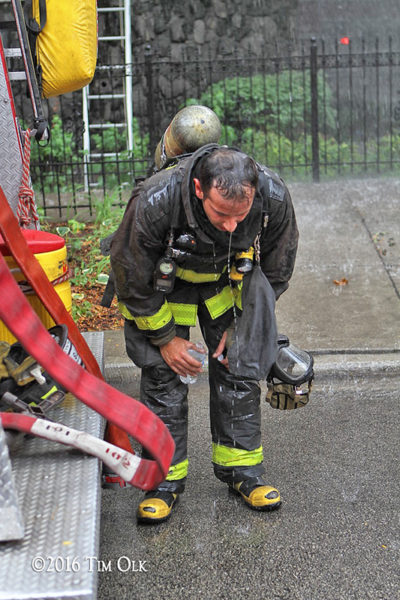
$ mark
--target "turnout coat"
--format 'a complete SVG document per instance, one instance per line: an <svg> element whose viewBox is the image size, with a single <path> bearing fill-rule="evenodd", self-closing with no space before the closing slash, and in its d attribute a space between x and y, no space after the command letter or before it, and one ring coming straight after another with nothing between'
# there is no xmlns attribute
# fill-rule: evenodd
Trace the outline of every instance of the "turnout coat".
<svg viewBox="0 0 400 600"><path fill-rule="evenodd" d="M121 223L112 242L111 262L120 309L125 318L133 320L140 331L154 345L162 345L175 336L175 324L195 326L198 300L205 302L212 318L217 318L232 307L234 301L241 311L240 284L233 295L227 274L237 253L248 250L253 244L256 237L260 233L260 260L261 268L278 298L287 288L294 267L298 238L296 220L289 191L280 177L265 166L258 165L259 181L252 207L246 219L240 223L232 234L217 230L209 221L202 208L202 203L194 194L193 180L198 159L219 147L213 143L201 148L191 156L181 159L174 165L157 173L138 185L134 190ZM157 263L165 253L170 238L178 255L175 259L177 267L174 289L170 295L154 290L153 280ZM189 249L186 242L188 234L192 240Z"/></svg>

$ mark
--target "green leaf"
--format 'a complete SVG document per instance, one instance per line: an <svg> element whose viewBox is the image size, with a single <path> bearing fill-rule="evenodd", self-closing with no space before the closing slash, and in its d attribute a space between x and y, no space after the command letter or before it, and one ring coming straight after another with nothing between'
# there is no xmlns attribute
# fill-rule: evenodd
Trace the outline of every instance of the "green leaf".
<svg viewBox="0 0 400 600"><path fill-rule="evenodd" d="M55 228L58 234L62 237L65 237L69 232L70 234L71 230L69 227L65 226L60 226Z"/></svg>
<svg viewBox="0 0 400 600"><path fill-rule="evenodd" d="M97 278L97 282L103 285L105 285L108 283L109 275L104 273L100 273Z"/></svg>

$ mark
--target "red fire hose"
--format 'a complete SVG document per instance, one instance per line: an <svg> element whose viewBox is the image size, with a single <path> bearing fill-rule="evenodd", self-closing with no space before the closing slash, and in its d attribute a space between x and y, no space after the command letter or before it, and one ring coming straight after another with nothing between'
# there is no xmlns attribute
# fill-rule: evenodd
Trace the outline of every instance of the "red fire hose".
<svg viewBox="0 0 400 600"><path fill-rule="evenodd" d="M161 420L142 404L117 390L81 367L65 353L48 332L24 296L10 272L4 259L0 253L0 318L24 347L53 378L80 400L103 416L109 421L129 434L147 449L155 460L140 459L127 452L120 451L115 471L133 486L143 489L153 489L166 477L174 450L174 443L168 430ZM16 261L56 323L64 322L72 332L69 336L85 364L98 375L99 371L96 361L72 319L64 309L69 318L61 320L59 307L60 299L52 287L43 291L43 274L40 266L36 268L37 261L29 251L4 194L0 187L0 229L6 242L10 241L10 236L16 236L10 244ZM6 426L18 429L18 423L23 421L16 416L14 420L6 413L1 413L1 418ZM56 297L55 308L51 305L51 295L50 289ZM24 415L24 427L28 427L27 422L28 417ZM19 251L13 252L17 245ZM20 236L23 241L18 245Z"/></svg>
<svg viewBox="0 0 400 600"><path fill-rule="evenodd" d="M69 337L80 355L87 370L102 379L102 374L96 361L85 340L44 272L40 264L33 255L28 246L17 221L0 186L0 231L15 260L44 306L53 319L58 324L65 324L68 328ZM126 432L112 424L107 423L106 437L109 441L128 451L133 451Z"/></svg>

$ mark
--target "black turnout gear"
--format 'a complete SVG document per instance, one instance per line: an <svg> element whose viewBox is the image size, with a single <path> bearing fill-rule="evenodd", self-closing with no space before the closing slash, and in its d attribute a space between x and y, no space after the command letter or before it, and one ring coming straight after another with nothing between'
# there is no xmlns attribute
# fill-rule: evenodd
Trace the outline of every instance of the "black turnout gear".
<svg viewBox="0 0 400 600"><path fill-rule="evenodd" d="M208 219L201 202L194 194L193 179L198 161L207 153L213 152L220 147L211 143L165 170L160 171L136 187L111 245L111 261L120 308L126 319L125 333L128 356L142 369L141 400L166 423L176 443L176 450L165 486L172 492L183 486L187 471L187 387L163 360L158 348L177 336L189 339L189 326L195 326L198 318L209 352L210 410L215 474L223 481L236 482L263 474L260 426L260 389L257 380L239 373L233 374L212 357L224 332L246 307L241 305L241 286L230 282L227 266L233 264L236 253L247 251L259 235L259 257L261 270L271 285L276 299L287 289L294 266L298 236L295 216L289 192L280 177L262 165L258 165L258 185L250 212L232 234L217 230ZM175 249L176 277L172 291L167 294L154 289L154 272L157 264L169 247ZM193 240L191 247L179 246L179 239Z"/></svg>

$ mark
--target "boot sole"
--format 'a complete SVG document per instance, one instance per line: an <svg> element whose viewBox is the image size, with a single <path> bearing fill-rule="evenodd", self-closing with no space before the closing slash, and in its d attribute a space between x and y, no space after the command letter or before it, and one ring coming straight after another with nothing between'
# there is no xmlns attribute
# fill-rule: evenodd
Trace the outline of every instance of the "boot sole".
<svg viewBox="0 0 400 600"><path fill-rule="evenodd" d="M149 525L154 524L152 525L156 525L166 521L171 517L172 511L167 516L160 518L153 518L137 517L137 523Z"/></svg>

